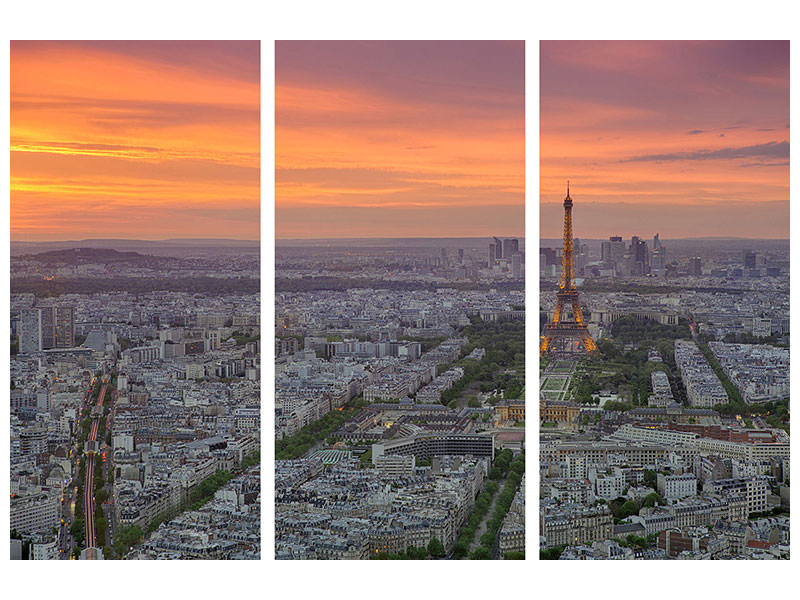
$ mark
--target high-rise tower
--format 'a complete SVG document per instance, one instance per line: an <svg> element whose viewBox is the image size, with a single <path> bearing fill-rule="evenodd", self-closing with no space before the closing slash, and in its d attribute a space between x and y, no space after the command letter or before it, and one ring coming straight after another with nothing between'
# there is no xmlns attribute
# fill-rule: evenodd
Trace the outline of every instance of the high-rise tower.
<svg viewBox="0 0 800 600"><path fill-rule="evenodd" d="M42 349L61 348L69 348L74 346L75 336L75 330L74 307L68 306L54 306L41 306L41 337Z"/></svg>
<svg viewBox="0 0 800 600"><path fill-rule="evenodd" d="M19 329L19 352L24 354L42 351L42 312L40 308L23 309L20 314Z"/></svg>
<svg viewBox="0 0 800 600"><path fill-rule="evenodd" d="M572 210L573 202L569 193L569 184L567 184L567 194L564 200L564 218L562 264L561 274L557 296L557 303L552 322L546 326L540 348L540 355L550 351L573 351L580 350L581 345L588 352L594 351L597 347L589 332L584 320L577 290L575 285L574 248L572 225ZM572 317L570 320L567 311L568 305L572 310Z"/></svg>

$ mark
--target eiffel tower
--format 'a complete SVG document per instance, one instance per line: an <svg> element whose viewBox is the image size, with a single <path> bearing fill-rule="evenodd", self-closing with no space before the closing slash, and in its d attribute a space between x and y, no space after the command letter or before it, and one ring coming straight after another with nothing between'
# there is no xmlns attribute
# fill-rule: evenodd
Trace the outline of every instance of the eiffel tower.
<svg viewBox="0 0 800 600"><path fill-rule="evenodd" d="M562 267L556 306L552 322L548 324L545 328L540 348L540 356L547 352L579 352L582 346L586 352L594 352L597 347L589 332L584 320L574 277L574 256L572 222L572 211L573 201L569 195L569 181L567 187L567 194L564 200L564 217ZM572 319L570 319L566 307L572 307Z"/></svg>

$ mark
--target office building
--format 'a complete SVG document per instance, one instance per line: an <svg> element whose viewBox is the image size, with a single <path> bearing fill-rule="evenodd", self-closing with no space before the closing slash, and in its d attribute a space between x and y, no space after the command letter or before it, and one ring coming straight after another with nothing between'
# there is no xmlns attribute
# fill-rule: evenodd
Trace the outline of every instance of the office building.
<svg viewBox="0 0 800 600"><path fill-rule="evenodd" d="M514 238L508 238L503 240L503 252L502 250L503 257L508 259L513 257L514 254L519 252L519 243L518 239Z"/></svg>
<svg viewBox="0 0 800 600"><path fill-rule="evenodd" d="M503 241L496 237L494 237L495 253L495 258L498 259L504 258L503 247Z"/></svg>
<svg viewBox="0 0 800 600"><path fill-rule="evenodd" d="M37 352L42 350L42 309L34 308L21 311L19 323L19 353L28 353Z"/></svg>
<svg viewBox="0 0 800 600"><path fill-rule="evenodd" d="M54 306L41 307L41 315L42 349L61 348L70 348L74 346L75 338L75 328L74 307Z"/></svg>

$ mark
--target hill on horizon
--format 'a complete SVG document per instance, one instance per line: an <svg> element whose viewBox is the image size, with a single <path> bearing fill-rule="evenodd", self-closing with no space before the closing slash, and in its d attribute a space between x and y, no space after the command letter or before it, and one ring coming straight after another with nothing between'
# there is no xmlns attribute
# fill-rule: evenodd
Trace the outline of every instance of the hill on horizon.
<svg viewBox="0 0 800 600"><path fill-rule="evenodd" d="M101 239L96 239L39 242L12 241L10 245L10 253L12 257L42 253L50 251L69 250L80 248L89 249L111 249L122 252L131 251L145 255L174 257L179 258L194 255L211 255L260 252L260 241L254 240L237 240L216 238L212 239L192 238L160 240Z"/></svg>
<svg viewBox="0 0 800 600"><path fill-rule="evenodd" d="M31 260L49 265L64 264L70 265L122 263L150 267L161 266L175 259L166 257L142 254L132 251L120 251L109 248L79 247L75 248L52 250L38 253L19 255L13 258Z"/></svg>

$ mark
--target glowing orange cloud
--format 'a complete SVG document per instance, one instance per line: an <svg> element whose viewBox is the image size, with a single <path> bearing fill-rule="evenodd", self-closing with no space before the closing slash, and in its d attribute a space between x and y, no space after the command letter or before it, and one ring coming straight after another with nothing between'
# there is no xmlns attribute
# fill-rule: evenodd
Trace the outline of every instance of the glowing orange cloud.
<svg viewBox="0 0 800 600"><path fill-rule="evenodd" d="M604 238L610 235L651 235L658 232L664 237L725 236L748 237L788 237L789 131L789 100L788 42L541 42L541 81L540 180L542 237L556 238L561 235L560 205L568 178L576 205L575 228L577 237Z"/></svg>
<svg viewBox="0 0 800 600"><path fill-rule="evenodd" d="M189 237L259 238L260 131L259 46L257 42L12 42L11 55L11 240L49 240L106 237L153 239Z"/></svg>
<svg viewBox="0 0 800 600"><path fill-rule="evenodd" d="M279 238L304 237L443 237L499 235L524 235L524 50L522 43L473 42L278 42L276 49L276 234ZM424 61L417 59L421 52L428 58Z"/></svg>

